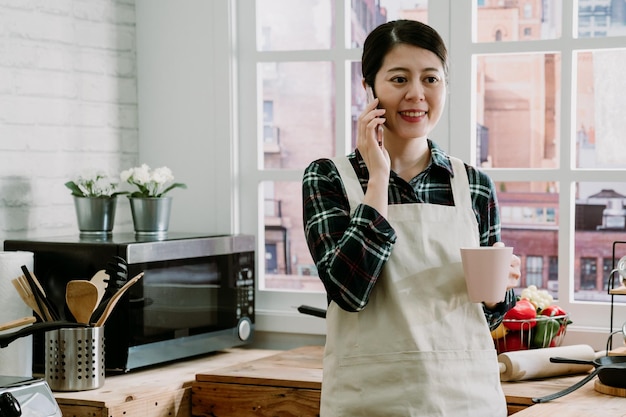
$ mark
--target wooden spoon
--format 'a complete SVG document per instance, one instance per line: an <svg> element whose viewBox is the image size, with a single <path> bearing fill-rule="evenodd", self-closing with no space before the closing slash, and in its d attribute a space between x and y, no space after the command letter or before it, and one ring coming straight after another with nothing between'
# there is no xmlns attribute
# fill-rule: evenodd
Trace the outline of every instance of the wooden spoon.
<svg viewBox="0 0 626 417"><path fill-rule="evenodd" d="M78 323L89 324L89 320L98 303L98 288L92 282L85 280L72 280L67 283L66 290L66 302L69 309Z"/></svg>
<svg viewBox="0 0 626 417"><path fill-rule="evenodd" d="M1 324L0 325L0 331L2 331L31 324L36 322L36 318L33 316L28 316L26 317L25 317L8 322Z"/></svg>
<svg viewBox="0 0 626 417"><path fill-rule="evenodd" d="M96 321L95 326L98 327L102 326L106 321L111 313L113 309L119 300L129 288L141 278L142 278L145 272L141 272L137 275L131 279L114 294L109 301L105 309L100 318Z"/></svg>
<svg viewBox="0 0 626 417"><path fill-rule="evenodd" d="M106 289L108 285L109 277L105 270L100 270L89 280L97 287L98 293L97 305L99 305L104 296Z"/></svg>

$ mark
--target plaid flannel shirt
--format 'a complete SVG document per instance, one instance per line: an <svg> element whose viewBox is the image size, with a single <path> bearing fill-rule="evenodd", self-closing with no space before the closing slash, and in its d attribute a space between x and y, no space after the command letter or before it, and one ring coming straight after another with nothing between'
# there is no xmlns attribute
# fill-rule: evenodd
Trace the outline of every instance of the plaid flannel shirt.
<svg viewBox="0 0 626 417"><path fill-rule="evenodd" d="M396 239L395 231L383 216L370 206L359 204L352 216L341 178L334 164L328 159L321 159L311 163L305 171L302 182L304 227L307 243L327 293L328 301L334 301L344 310L355 312L365 308L372 290L390 254ZM425 203L447 205L454 205L450 179L454 174L449 157L433 142L428 140L432 158L427 169L408 182L391 172L389 183L389 204ZM500 219L494 183L486 174L466 164L473 207L478 222L480 246L490 246L500 240ZM490 329L495 329L501 322L504 313L515 305L515 293L511 290L506 293L505 301L490 310L482 306ZM369 176L365 163L357 150L348 156L365 193Z"/></svg>

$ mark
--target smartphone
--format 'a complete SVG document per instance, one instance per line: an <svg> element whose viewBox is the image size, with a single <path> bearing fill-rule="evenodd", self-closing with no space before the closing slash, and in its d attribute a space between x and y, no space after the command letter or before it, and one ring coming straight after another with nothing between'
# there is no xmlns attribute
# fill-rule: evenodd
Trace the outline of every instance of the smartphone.
<svg viewBox="0 0 626 417"><path fill-rule="evenodd" d="M372 87L369 85L366 86L367 102L370 103L375 99Z"/></svg>
<svg viewBox="0 0 626 417"><path fill-rule="evenodd" d="M369 85L366 86L367 102L371 103L375 98L372 87ZM378 125L377 130L377 138L378 144L381 148L382 147L383 135L383 127L382 125Z"/></svg>

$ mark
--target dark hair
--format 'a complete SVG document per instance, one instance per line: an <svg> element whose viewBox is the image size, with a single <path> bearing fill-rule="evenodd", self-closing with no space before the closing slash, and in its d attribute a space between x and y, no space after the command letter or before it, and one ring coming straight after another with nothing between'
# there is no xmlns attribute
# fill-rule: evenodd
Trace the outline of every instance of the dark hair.
<svg viewBox="0 0 626 417"><path fill-rule="evenodd" d="M447 78L448 71L447 54L447 49L443 40L437 32L431 27L423 23L412 20L397 20L382 24L374 29L367 37L364 43L361 63L363 76L367 84L373 86L376 75L382 66L384 58L393 47L398 44L404 44L411 45L431 51L440 59L444 70L444 74Z"/></svg>

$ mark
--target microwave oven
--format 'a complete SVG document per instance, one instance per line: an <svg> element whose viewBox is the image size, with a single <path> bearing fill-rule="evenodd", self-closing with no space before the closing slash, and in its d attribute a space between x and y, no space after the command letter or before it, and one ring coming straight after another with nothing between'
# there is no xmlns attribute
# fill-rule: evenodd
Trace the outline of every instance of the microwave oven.
<svg viewBox="0 0 626 417"><path fill-rule="evenodd" d="M112 235L106 238L75 236L67 236L21 240L5 240L4 251L20 250L34 252L34 273L62 317L71 321L73 317L65 305L65 289L68 281L76 279L89 279L117 256L123 258L127 264L129 279L142 271L144 275L122 297L105 323L105 365L107 373L124 372L154 364L176 360L251 343L254 335L255 319L255 240L251 235L200 236L170 233L164 238L138 236L133 233ZM44 372L44 335L33 335L33 372Z"/></svg>

